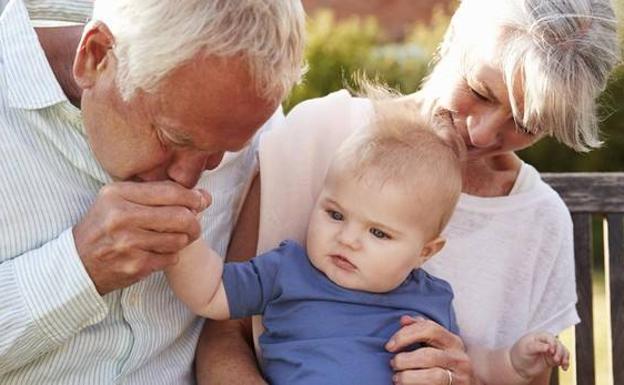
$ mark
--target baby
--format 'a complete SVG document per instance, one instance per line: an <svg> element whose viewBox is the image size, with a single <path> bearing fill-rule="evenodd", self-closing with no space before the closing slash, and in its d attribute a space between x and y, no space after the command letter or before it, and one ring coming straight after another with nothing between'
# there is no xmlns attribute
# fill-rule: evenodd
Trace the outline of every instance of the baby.
<svg viewBox="0 0 624 385"><path fill-rule="evenodd" d="M442 127L432 128L415 120L408 111L391 107L391 103L379 102L373 122L350 137L339 149L328 170L324 185L310 218L305 247L287 240L277 248L244 263L222 263L222 259L202 241L196 242L180 253L180 262L166 271L171 286L176 294L197 314L214 319L240 318L262 313L265 330L260 339L263 373L270 384L304 385L391 384L393 375L389 362L393 355L383 347L399 328L401 316L429 318L455 333L459 333L452 305L453 293L447 282L430 275L419 267L444 246L441 234L452 213L461 192L461 144L449 135L443 139ZM554 338L546 340L540 335L529 334L503 354L485 355L474 367L481 366L497 380L510 371L515 383L528 383L532 375L554 365L567 364L565 350Z"/></svg>

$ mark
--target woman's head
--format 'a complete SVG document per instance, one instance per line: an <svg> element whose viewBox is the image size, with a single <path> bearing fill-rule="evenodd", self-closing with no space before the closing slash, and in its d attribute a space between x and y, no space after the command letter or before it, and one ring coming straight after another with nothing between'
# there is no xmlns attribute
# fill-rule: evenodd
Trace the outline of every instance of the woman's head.
<svg viewBox="0 0 624 385"><path fill-rule="evenodd" d="M544 135L551 135L570 147L582 151L601 145L598 132L595 100L605 86L608 75L619 59L615 17L610 0L463 0L454 16L441 47L434 70L423 86L423 91L432 107L449 110L455 125L469 147L469 156L477 157L518 150L528 146Z"/></svg>

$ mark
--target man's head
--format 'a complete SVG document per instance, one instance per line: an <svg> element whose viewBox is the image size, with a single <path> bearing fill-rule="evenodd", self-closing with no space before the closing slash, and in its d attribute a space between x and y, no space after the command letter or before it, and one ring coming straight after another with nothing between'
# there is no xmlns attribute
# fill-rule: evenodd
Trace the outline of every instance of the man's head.
<svg viewBox="0 0 624 385"><path fill-rule="evenodd" d="M203 170L216 167L225 151L234 151L243 147L262 124L269 118L292 85L299 79L301 72L304 20L302 7L299 1L244 0L236 1L214 0L176 2L168 0L100 0L95 2L93 21L86 27L74 64L74 77L83 91L81 105L87 134L96 157L114 178L124 180L173 180L188 187L194 186Z"/></svg>
<svg viewBox="0 0 624 385"><path fill-rule="evenodd" d="M460 139L444 139L437 133L412 117L411 111L403 108L378 108L375 123L351 136L340 148L332 163L309 224L307 246L311 262L334 282L344 287L374 292L385 292L397 287L412 270L420 266L444 245L440 235L452 213L461 192Z"/></svg>

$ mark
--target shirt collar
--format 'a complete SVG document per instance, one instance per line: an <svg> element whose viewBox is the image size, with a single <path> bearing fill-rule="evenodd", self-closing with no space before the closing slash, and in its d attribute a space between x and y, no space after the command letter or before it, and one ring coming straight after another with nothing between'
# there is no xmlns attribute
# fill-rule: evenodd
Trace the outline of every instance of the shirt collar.
<svg viewBox="0 0 624 385"><path fill-rule="evenodd" d="M60 21L84 24L90 19L93 8L93 0L52 0L40 1L26 0L25 3L31 20L39 20Z"/></svg>
<svg viewBox="0 0 624 385"><path fill-rule="evenodd" d="M22 0L10 0L0 18L0 59L3 65L3 70L7 87L8 105L14 108L31 109L41 109L59 103L68 101L49 64L35 32L31 25L28 12Z"/></svg>

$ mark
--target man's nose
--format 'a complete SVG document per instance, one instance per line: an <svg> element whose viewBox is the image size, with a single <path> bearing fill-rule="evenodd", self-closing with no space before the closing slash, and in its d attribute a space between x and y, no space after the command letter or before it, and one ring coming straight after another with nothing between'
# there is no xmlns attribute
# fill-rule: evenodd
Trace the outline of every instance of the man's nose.
<svg viewBox="0 0 624 385"><path fill-rule="evenodd" d="M220 152L210 155L207 159L204 167L206 170L210 170L214 169L219 166L224 156L224 152Z"/></svg>
<svg viewBox="0 0 624 385"><path fill-rule="evenodd" d="M197 183L203 171L207 169L207 164L212 155L207 154L206 152L198 151L180 151L174 155L172 162L169 165L166 170L168 178L188 188L194 187Z"/></svg>

